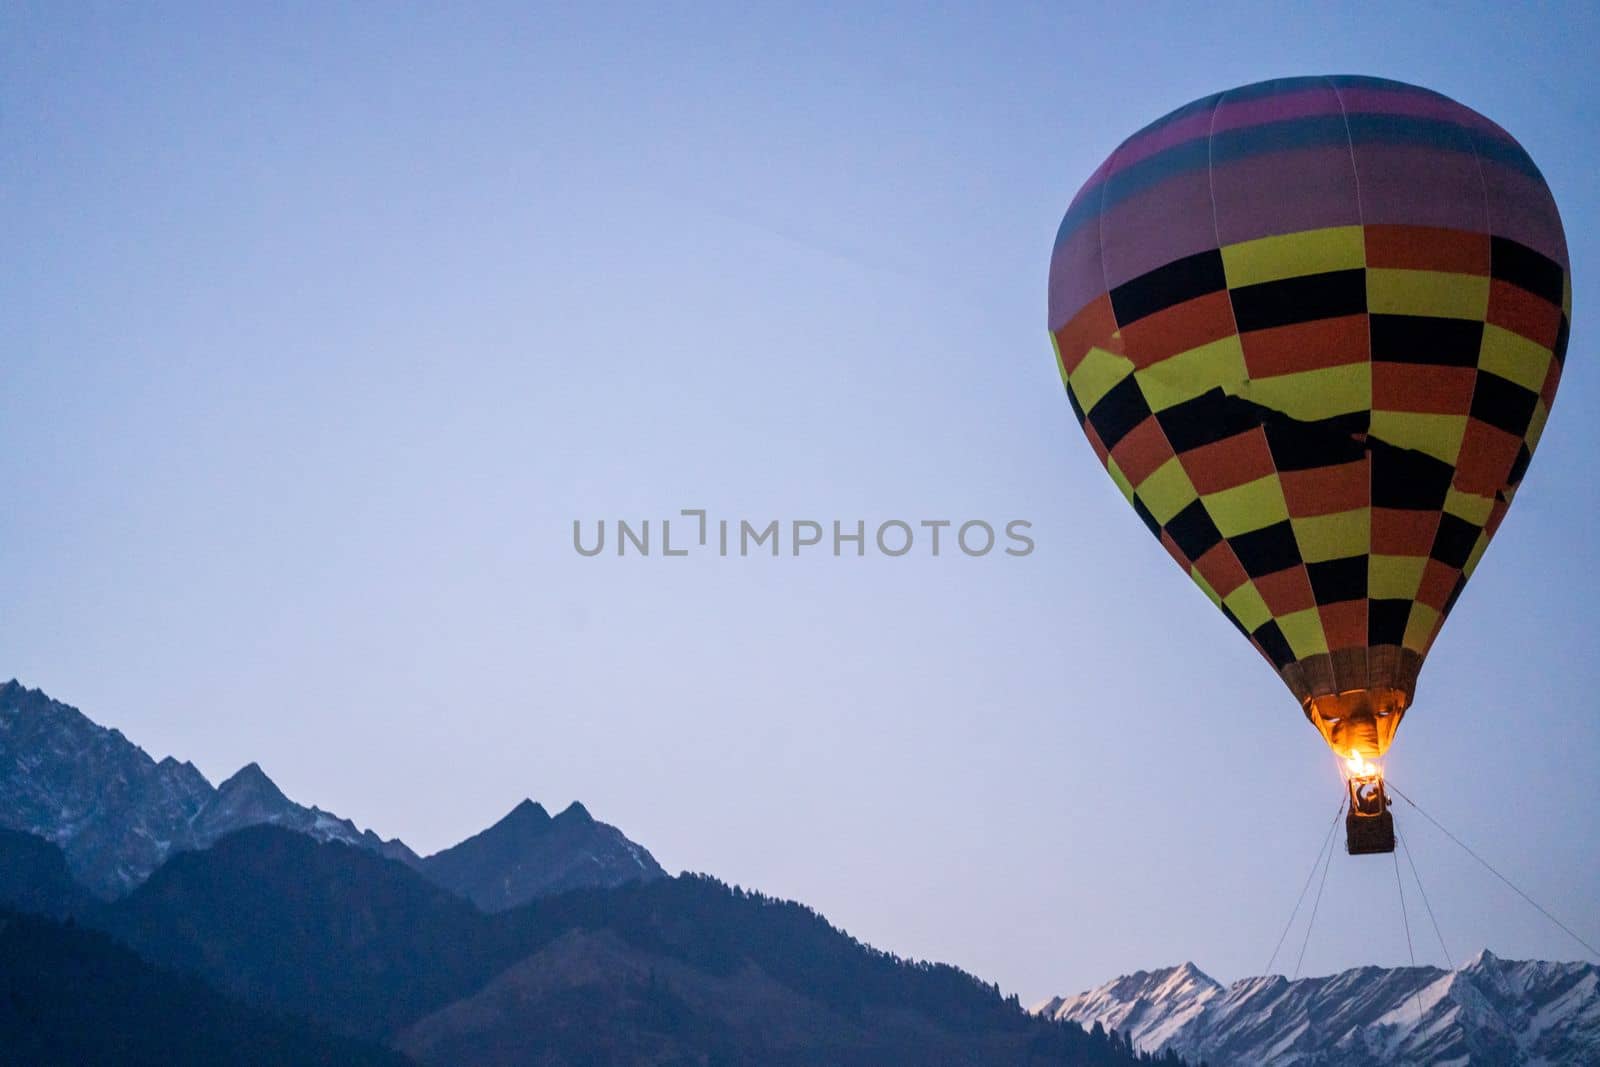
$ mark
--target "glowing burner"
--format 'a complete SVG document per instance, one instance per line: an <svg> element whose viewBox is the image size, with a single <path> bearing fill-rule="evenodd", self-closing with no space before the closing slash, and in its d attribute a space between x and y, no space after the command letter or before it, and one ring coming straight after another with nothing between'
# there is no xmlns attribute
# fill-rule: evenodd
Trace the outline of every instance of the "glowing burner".
<svg viewBox="0 0 1600 1067"><path fill-rule="evenodd" d="M1350 779L1360 779L1381 778L1381 768L1360 755L1357 750L1352 749L1349 756L1345 761L1346 777Z"/></svg>
<svg viewBox="0 0 1600 1067"><path fill-rule="evenodd" d="M1347 851L1350 855L1392 853L1395 846L1394 828L1383 780L1382 769L1352 748L1343 763L1349 794L1349 810L1346 817Z"/></svg>

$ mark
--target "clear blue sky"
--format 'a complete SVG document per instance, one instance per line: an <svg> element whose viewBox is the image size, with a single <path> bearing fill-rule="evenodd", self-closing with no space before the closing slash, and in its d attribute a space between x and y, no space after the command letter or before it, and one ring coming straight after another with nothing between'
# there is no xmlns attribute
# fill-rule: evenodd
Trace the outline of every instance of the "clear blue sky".
<svg viewBox="0 0 1600 1067"><path fill-rule="evenodd" d="M1080 439L1045 334L1045 281L1054 229L1075 189L1123 135L1213 89L1291 73L1364 72L1437 87L1510 128L1543 168L1565 217L1576 280L1571 356L1553 418L1513 512L1435 648L1389 764L1393 778L1592 940L1600 939L1596 487L1597 130L1594 8L1250 7L842 7L805 16L712 9L251 5L225 17L210 7L34 4L0 11L0 675L42 687L161 754L191 758L215 781L255 759L290 793L432 850L479 829L528 794L554 809L577 797L663 860L806 901L858 936L898 953L953 961L1030 999L1186 958L1227 979L1263 966L1340 795L1333 762L1278 680L1149 538ZM570 547L572 518L655 518L691 506L753 519L1030 518L1039 548L1028 558L582 559ZM1573 946L1402 806L1399 811L1453 952L1572 958ZM1405 959L1391 865L1336 857L1306 970ZM1218 738L1190 708L1232 708L1238 729ZM1414 912L1423 957L1439 951Z"/></svg>

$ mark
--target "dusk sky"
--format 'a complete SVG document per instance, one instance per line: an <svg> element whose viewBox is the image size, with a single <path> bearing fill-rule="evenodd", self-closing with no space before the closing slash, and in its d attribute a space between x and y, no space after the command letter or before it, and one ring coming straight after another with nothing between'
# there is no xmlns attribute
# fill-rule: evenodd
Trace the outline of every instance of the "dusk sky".
<svg viewBox="0 0 1600 1067"><path fill-rule="evenodd" d="M1262 972L1342 796L1335 762L1280 680L1147 535L1081 438L1053 363L1044 302L1051 244L1067 202L1119 140L1178 105L1228 86L1301 73L1375 74L1436 88L1507 127L1542 168L1567 227L1576 308L1562 392L1516 504L1434 648L1387 765L1391 780L1591 942L1600 942L1600 677L1593 307L1600 307L1600 108L1592 87L1600 8L1384 5L891 7L571 6L93 5L19 4L0 10L0 662L0 680L13 676L219 781L254 759L290 794L429 852L478 831L528 795L555 812L576 798L677 870L694 869L807 903L859 938L899 954L953 962L1031 1001L1188 958L1222 981ZM777 558L579 556L571 524L673 518L685 507L756 523L952 520L1031 521L1030 556L913 553L835 558L829 545ZM1456 964L1483 946L1507 957L1579 958L1578 947L1402 803L1395 810ZM1407 961L1392 861L1338 850L1305 958L1306 973ZM1444 960L1406 872L1418 962Z"/></svg>

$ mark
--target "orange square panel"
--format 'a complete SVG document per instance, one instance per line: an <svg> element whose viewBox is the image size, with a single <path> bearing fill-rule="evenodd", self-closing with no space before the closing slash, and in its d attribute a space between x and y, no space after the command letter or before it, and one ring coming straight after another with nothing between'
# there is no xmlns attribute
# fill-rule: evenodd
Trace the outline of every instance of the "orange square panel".
<svg viewBox="0 0 1600 1067"><path fill-rule="evenodd" d="M1302 518L1353 510L1367 506L1370 500L1370 459L1364 458L1350 463L1306 470L1281 472L1279 476L1290 516Z"/></svg>
<svg viewBox="0 0 1600 1067"><path fill-rule="evenodd" d="M1185 451L1179 459L1198 493L1205 495L1247 483L1274 473L1275 468L1265 432L1258 426L1239 434Z"/></svg>
<svg viewBox="0 0 1600 1067"><path fill-rule="evenodd" d="M1179 353L1234 335L1236 331L1230 299L1225 290L1188 300L1142 318L1122 329L1123 351L1139 370Z"/></svg>
<svg viewBox="0 0 1600 1067"><path fill-rule="evenodd" d="M1464 415L1470 412L1476 374L1476 368L1392 362L1374 362L1372 366L1372 409L1378 411L1390 411Z"/></svg>
<svg viewBox="0 0 1600 1067"><path fill-rule="evenodd" d="M1441 511L1428 509L1418 510L1373 507L1371 522L1371 550L1373 554L1416 557L1428 557L1440 522Z"/></svg>
<svg viewBox="0 0 1600 1067"><path fill-rule="evenodd" d="M1297 565L1254 579L1255 587L1274 616L1279 617L1316 606L1305 565Z"/></svg>
<svg viewBox="0 0 1600 1067"><path fill-rule="evenodd" d="M1364 313L1252 331L1240 336L1247 371L1251 378L1264 378L1368 361L1370 350L1368 318Z"/></svg>

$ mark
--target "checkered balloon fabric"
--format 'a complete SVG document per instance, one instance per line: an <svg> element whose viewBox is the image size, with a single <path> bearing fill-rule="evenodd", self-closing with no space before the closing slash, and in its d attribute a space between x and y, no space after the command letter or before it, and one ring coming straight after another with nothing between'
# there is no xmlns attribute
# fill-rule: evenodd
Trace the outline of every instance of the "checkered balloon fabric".
<svg viewBox="0 0 1600 1067"><path fill-rule="evenodd" d="M1144 523L1197 585L1269 660L1304 707L1351 692L1383 693L1395 723L1409 704L1421 662L1506 512L1538 441L1559 383L1567 340L1571 294L1566 244L1554 199L1529 156L1508 133L1472 110L1427 89L1365 77L1314 77L1259 83L1198 100L1143 129L1118 147L1078 193L1059 228L1050 268L1049 323L1069 401L1096 455ZM1366 748L1380 753L1394 732L1392 723Z"/></svg>

